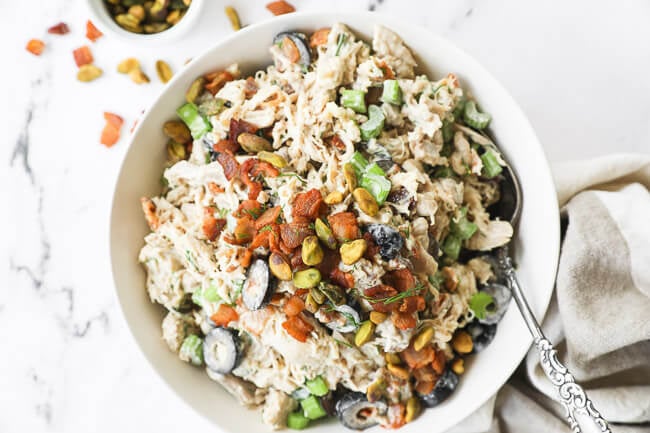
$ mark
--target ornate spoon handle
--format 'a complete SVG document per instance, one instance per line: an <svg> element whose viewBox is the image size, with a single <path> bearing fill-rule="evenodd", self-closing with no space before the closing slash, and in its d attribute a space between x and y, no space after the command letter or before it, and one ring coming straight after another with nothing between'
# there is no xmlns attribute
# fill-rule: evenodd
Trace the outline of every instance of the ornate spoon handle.
<svg viewBox="0 0 650 433"><path fill-rule="evenodd" d="M582 387L576 383L574 377L562 363L557 359L557 351L544 335L528 304L516 277L515 271L508 253L507 247L502 247L497 254L499 265L507 280L514 298L529 329L534 338L535 345L539 353L542 367L546 375L557 390L559 399L566 411L566 417L571 428L574 433L589 432L598 432L611 433L608 423L598 412Z"/></svg>

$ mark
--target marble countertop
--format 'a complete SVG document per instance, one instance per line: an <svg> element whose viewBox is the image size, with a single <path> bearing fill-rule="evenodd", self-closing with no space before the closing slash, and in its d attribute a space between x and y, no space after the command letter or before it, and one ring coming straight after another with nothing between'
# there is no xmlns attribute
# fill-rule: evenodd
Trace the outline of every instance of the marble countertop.
<svg viewBox="0 0 650 433"><path fill-rule="evenodd" d="M85 432L215 430L182 402L154 374L129 335L114 298L107 246L110 200L119 165L127 148L127 130L163 87L155 76L154 61L164 58L178 71L186 60L232 31L223 13L223 1L209 0L194 32L181 41L156 48L129 45L108 36L91 45L97 64L107 72L93 84L78 83L71 50L87 43L83 27L88 14L84 0L24 1L2 5L6 21L1 30L5 57L0 88L4 101L3 189L8 195L3 254L7 278L0 288L0 432ZM570 2L552 1L531 3L511 0L472 1L340 0L327 2L327 9L376 11L412 21L446 37L478 59L506 86L528 115L551 162L626 151L650 152L650 5L645 0L634 0L618 4L583 0ZM99 144L103 110L119 113L126 119L122 140L110 150ZM139 58L153 82L139 87L115 72L116 63L130 55ZM230 2L239 12L244 25L270 18L263 1L239 0ZM42 36L49 44L41 57L32 56L23 50L28 39ZM72 33L61 37L46 35L45 29L61 20L69 23ZM292 0L299 11L323 9L324 1Z"/></svg>

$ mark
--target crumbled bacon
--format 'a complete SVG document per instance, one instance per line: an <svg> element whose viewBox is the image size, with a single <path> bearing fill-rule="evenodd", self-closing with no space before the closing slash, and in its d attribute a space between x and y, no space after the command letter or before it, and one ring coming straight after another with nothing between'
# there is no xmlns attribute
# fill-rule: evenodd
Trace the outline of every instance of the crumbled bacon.
<svg viewBox="0 0 650 433"><path fill-rule="evenodd" d="M294 218L299 217L303 217L311 221L315 220L324 210L325 206L321 192L317 189L312 189L306 192L297 194L293 204L292 214Z"/></svg>
<svg viewBox="0 0 650 433"><path fill-rule="evenodd" d="M94 60L93 56L88 46L85 45L72 51L76 65L80 67L87 64L91 64Z"/></svg>
<svg viewBox="0 0 650 433"><path fill-rule="evenodd" d="M204 207L204 215L202 223L202 229L203 233L209 241L214 241L219 235L223 229L226 224L226 220L221 218L216 218L214 215L214 207Z"/></svg>
<svg viewBox="0 0 650 433"><path fill-rule="evenodd" d="M231 180L238 174L239 170L239 163L235 159L232 153L225 151L217 153L217 160L223 168L224 174L227 180Z"/></svg>
<svg viewBox="0 0 650 433"><path fill-rule="evenodd" d="M87 20L86 27L86 36L90 41L94 42L103 35L103 33L97 29L95 25L89 20Z"/></svg>
<svg viewBox="0 0 650 433"><path fill-rule="evenodd" d="M62 22L61 22L57 24L53 26L52 26L48 29L48 33L50 34L63 35L69 33L69 28L66 23Z"/></svg>
<svg viewBox="0 0 650 433"><path fill-rule="evenodd" d="M280 15L290 13L295 11L295 8L290 4L283 0L278 0L280 1L275 1L267 4L266 7L272 14L277 16Z"/></svg>
<svg viewBox="0 0 650 433"><path fill-rule="evenodd" d="M227 71L215 71L204 76L206 83L203 87L213 95L214 95L228 82L234 79L233 75Z"/></svg>
<svg viewBox="0 0 650 433"><path fill-rule="evenodd" d="M327 218L335 238L341 243L342 243L357 239L361 237L361 233L357 221L355 214L351 212L341 212L336 214L330 215Z"/></svg>
<svg viewBox="0 0 650 433"><path fill-rule="evenodd" d="M293 249L301 245L305 238L315 234L313 229L311 229L308 223L298 222L293 222L280 225L280 235L283 242L288 248Z"/></svg>
<svg viewBox="0 0 650 433"><path fill-rule="evenodd" d="M375 311L386 313L392 312L397 307L396 303L385 303L384 300L398 294L397 290L389 285L381 284L365 289L363 294L369 299L372 306Z"/></svg>
<svg viewBox="0 0 650 433"><path fill-rule="evenodd" d="M42 41L38 39L33 39L29 40L26 46L26 50L33 54L37 56L40 56L43 51L45 47L45 43Z"/></svg>

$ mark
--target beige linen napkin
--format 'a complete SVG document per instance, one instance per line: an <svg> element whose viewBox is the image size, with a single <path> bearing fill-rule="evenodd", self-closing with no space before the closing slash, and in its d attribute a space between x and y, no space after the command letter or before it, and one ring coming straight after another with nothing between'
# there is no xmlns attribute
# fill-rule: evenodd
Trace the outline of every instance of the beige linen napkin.
<svg viewBox="0 0 650 433"><path fill-rule="evenodd" d="M542 326L545 333L558 350L560 358L588 392L595 406L610 423L613 432L650 433L650 155L614 155L587 161L561 163L552 167L562 215L563 238L555 292ZM537 351L532 348L517 372L494 398L448 433L472 432L511 433L569 432L562 407L553 400L556 392L542 371Z"/></svg>

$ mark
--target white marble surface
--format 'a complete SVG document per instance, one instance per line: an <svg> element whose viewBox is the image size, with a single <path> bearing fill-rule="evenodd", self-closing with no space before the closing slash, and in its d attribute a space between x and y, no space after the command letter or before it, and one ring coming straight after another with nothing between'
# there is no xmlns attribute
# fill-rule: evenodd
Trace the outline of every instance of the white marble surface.
<svg viewBox="0 0 650 433"><path fill-rule="evenodd" d="M107 245L108 215L113 184L128 141L124 138L110 150L98 144L105 109L124 116L123 138L137 116L162 88L152 67L155 59L166 59L177 71L185 60L231 32L219 0L206 0L205 13L194 32L183 40L153 49L128 45L108 36L91 45L97 63L107 74L92 84L77 83L71 50L88 42L84 39L85 2L60 0L1 1L4 22L0 30L4 58L0 74L3 167L2 171L4 237L0 242L6 278L0 289L0 432L48 432L215 431L210 425L192 412L156 377L132 341L120 315L113 293ZM500 0L471 1L343 0L338 1L292 0L298 10L332 9L359 10L370 8L411 21L447 37L481 61L509 89L531 119L551 162L623 151L650 152L650 4L644 0L610 3L586 0L531 2ZM140 87L114 72L117 62L128 56L139 57L153 82ZM229 2L237 8L245 25L270 18L263 1L240 0ZM49 43L41 58L25 53L24 44L32 37L43 37ZM72 33L59 37L44 34L46 28L61 20L69 23Z"/></svg>

